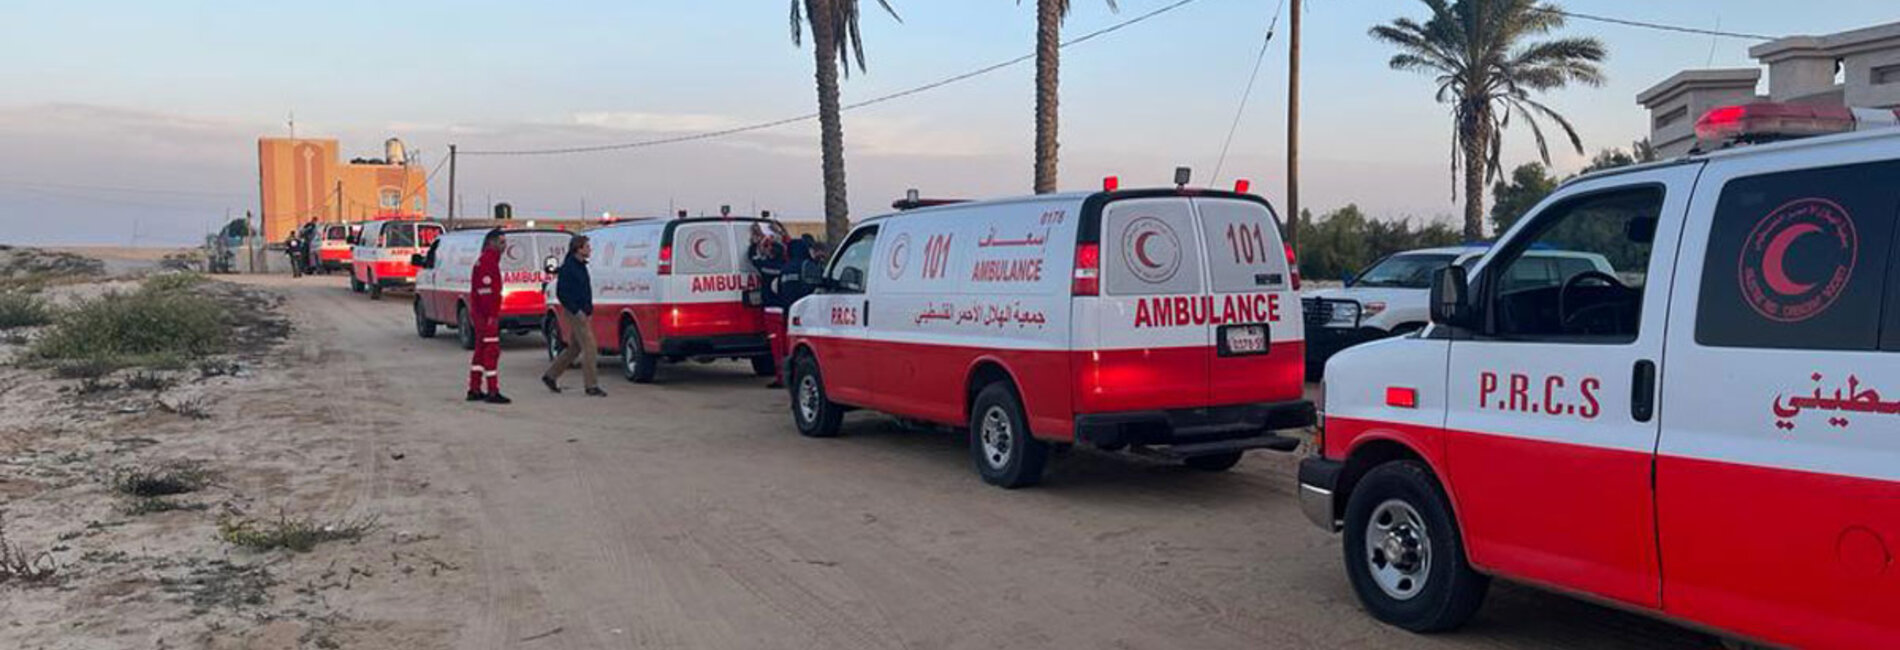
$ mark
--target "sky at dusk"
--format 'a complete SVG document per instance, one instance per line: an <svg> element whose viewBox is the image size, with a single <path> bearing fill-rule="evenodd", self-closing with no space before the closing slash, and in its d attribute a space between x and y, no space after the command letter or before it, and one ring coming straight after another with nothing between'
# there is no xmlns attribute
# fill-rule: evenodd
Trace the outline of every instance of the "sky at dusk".
<svg viewBox="0 0 1900 650"><path fill-rule="evenodd" d="M199 241L207 228L257 205L256 137L285 135L293 111L298 135L339 138L344 156L379 156L384 137L401 137L433 169L453 142L469 150L591 145L688 134L801 115L815 110L811 52L790 43L786 0L499 2L74 2L10 2L0 34L0 243L178 244ZM1277 0L1197 0L1177 10L1063 52L1062 185L1083 190L1116 173L1126 186L1165 184L1178 164L1194 167L1198 184L1247 177L1277 205L1283 196L1287 42L1283 19L1218 181L1210 176ZM1355 202L1377 218L1447 218L1456 212L1449 167L1450 121L1429 77L1387 69L1391 49L1367 37L1367 28L1398 16L1425 17L1417 0L1314 0L1305 5L1302 165L1304 206L1320 212ZM469 213L506 200L522 215L661 214L670 207L709 212L724 204L814 219L822 213L817 126L814 120L732 137L618 152L552 157L461 157L457 189ZM1027 193L1032 178L1033 68L1028 62L932 91L844 114L853 217L874 216L913 186L932 196L993 197ZM893 92L1020 56L1033 48L1034 0L894 0L901 24L863 0L867 70L842 83L845 103ZM1564 34L1598 36L1609 48L1606 86L1558 91L1545 102L1573 119L1590 153L1646 136L1647 115L1633 100L1639 91L1684 68L1753 66L1746 40L1670 33L1573 20ZM1899 20L1894 4L1867 0L1622 2L1569 0L1566 10L1632 19L1772 35L1823 34ZM1170 4L1174 0L1120 0L1119 15L1095 0L1075 0L1066 33L1078 35ZM1529 131L1515 126L1507 135L1506 167L1537 159ZM1552 151L1559 173L1575 171L1587 158L1563 148ZM446 172L432 183L436 214L445 210Z"/></svg>

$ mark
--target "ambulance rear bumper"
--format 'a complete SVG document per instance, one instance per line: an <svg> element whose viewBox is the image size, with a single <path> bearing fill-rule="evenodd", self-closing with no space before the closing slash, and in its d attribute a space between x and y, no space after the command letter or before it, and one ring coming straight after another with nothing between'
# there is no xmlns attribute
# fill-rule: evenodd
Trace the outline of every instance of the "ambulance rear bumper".
<svg viewBox="0 0 1900 650"><path fill-rule="evenodd" d="M692 337L663 338L660 343L660 354L669 357L746 357L770 355L770 348L765 334L741 334Z"/></svg>
<svg viewBox="0 0 1900 650"><path fill-rule="evenodd" d="M1311 427L1316 420L1316 410L1311 400L1287 401L1202 408L1081 414L1075 417L1076 440L1100 447L1117 448L1133 445L1148 446L1172 446L1182 456L1263 448L1290 452L1300 444L1297 438L1279 435L1276 431Z"/></svg>

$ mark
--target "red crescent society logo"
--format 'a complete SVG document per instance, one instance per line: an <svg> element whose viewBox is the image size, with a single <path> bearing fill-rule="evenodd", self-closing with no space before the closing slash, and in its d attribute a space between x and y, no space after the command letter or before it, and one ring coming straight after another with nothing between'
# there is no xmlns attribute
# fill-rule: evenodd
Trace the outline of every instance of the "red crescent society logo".
<svg viewBox="0 0 1900 650"><path fill-rule="evenodd" d="M893 243L886 270L888 277L893 280L899 279L907 267L910 254L911 240L909 233L900 233Z"/></svg>
<svg viewBox="0 0 1900 650"><path fill-rule="evenodd" d="M519 243L508 241L504 250L504 257L511 261L516 261L520 260Z"/></svg>
<svg viewBox="0 0 1900 650"><path fill-rule="evenodd" d="M1130 221L1122 234L1122 255L1126 267L1137 277L1149 284L1166 283L1176 275L1181 264L1182 250L1180 240L1172 227L1164 221L1153 217L1140 217Z"/></svg>
<svg viewBox="0 0 1900 650"><path fill-rule="evenodd" d="M718 251L718 244L710 234L700 234L692 239L689 244L689 251L694 258L701 262L708 262L712 260Z"/></svg>
<svg viewBox="0 0 1900 650"><path fill-rule="evenodd" d="M1788 323L1805 321L1829 309L1845 290L1857 262L1858 236L1851 217L1838 203L1821 198L1805 198L1786 203L1759 221L1743 243L1740 255L1738 276L1742 299L1759 314L1771 320Z"/></svg>

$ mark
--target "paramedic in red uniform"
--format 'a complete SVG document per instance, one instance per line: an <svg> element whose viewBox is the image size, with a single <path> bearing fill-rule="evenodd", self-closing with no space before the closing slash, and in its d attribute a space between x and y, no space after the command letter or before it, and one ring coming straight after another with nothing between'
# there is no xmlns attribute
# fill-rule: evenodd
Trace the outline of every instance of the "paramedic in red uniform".
<svg viewBox="0 0 1900 650"><path fill-rule="evenodd" d="M770 351L774 364L778 368L777 375L768 388L782 388L783 368L787 340L785 309L788 305L781 302L778 290L782 274L787 271L787 248L770 224L760 223L755 225L747 255L761 277L761 301L765 309L764 316Z"/></svg>
<svg viewBox="0 0 1900 650"><path fill-rule="evenodd" d="M502 229L490 230L484 239L482 250L471 276L471 319L474 330L475 344L469 377L467 401L483 401L493 404L508 404L512 401L500 393L498 385L499 335L499 315L502 299L502 279L499 267L499 260L506 245ZM482 384L484 379L486 384L485 393Z"/></svg>

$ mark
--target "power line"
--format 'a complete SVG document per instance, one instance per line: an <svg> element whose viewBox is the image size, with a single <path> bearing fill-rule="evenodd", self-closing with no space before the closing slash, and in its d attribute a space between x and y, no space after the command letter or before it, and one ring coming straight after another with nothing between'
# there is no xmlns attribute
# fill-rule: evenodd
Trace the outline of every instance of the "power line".
<svg viewBox="0 0 1900 650"><path fill-rule="evenodd" d="M710 139L756 131L817 119L819 114L815 112L797 116L725 129L634 142L546 149L460 151L460 155L483 156L522 156L590 153L640 148ZM854 110L914 95L1003 69L1035 58L1035 53L1022 56L922 85L844 105L840 111ZM1190 4L1197 0L1178 0L1172 3L1126 20L1063 42L1059 47L1066 48L1127 28Z"/></svg>
<svg viewBox="0 0 1900 650"><path fill-rule="evenodd" d="M1561 15L1566 17L1641 28L1682 33L1759 40L1775 40L1781 37L1757 34L1724 31L1664 24L1573 12L1554 8L1538 7L1539 10Z"/></svg>
<svg viewBox="0 0 1900 650"><path fill-rule="evenodd" d="M1222 146L1211 180L1218 184L1220 174L1248 102L1270 45L1285 5L1285 0L1281 0L1268 26L1261 46L1245 86L1233 120Z"/></svg>

